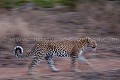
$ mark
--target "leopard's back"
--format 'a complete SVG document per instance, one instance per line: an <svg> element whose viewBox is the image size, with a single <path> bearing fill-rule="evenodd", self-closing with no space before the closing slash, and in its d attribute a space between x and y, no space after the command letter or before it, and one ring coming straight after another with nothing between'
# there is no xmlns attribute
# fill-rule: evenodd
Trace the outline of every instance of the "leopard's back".
<svg viewBox="0 0 120 80"><path fill-rule="evenodd" d="M61 49L61 51L65 51L69 53L71 53L71 52L75 47L76 49L75 45L76 46L80 48L83 48L81 47L85 45L81 43L83 42L81 42L78 40L49 40L47 41L41 41L36 44L34 49L32 50L39 49L37 50L42 51L43 54L47 53L51 50L55 50L56 49L60 51Z"/></svg>

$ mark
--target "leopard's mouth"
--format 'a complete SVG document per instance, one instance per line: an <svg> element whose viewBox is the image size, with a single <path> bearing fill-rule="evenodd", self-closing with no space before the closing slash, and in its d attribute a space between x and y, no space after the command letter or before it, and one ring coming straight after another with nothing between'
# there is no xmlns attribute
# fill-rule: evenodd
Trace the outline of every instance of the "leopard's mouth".
<svg viewBox="0 0 120 80"><path fill-rule="evenodd" d="M93 47L91 48L95 48L97 47Z"/></svg>
<svg viewBox="0 0 120 80"><path fill-rule="evenodd" d="M92 49L94 53L96 51L96 47L95 47L93 48Z"/></svg>

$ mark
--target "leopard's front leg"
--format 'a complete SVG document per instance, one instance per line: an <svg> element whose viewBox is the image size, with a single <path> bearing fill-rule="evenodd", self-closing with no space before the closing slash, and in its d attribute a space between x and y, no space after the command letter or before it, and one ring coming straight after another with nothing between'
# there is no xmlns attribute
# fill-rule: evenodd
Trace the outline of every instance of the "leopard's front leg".
<svg viewBox="0 0 120 80"><path fill-rule="evenodd" d="M89 65L89 66L93 67L93 66L84 56L80 55L79 54L78 59L79 61L84 63L85 64Z"/></svg>
<svg viewBox="0 0 120 80"><path fill-rule="evenodd" d="M84 55L86 52L84 48L82 48L79 53L78 55L78 59L79 61L84 63L85 64L89 65L89 66L93 67L93 66L84 56Z"/></svg>

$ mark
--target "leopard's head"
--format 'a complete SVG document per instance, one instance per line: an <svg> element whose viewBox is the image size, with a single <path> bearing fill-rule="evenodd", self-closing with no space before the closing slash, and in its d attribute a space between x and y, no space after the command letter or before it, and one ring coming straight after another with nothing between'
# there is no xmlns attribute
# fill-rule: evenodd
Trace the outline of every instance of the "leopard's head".
<svg viewBox="0 0 120 80"><path fill-rule="evenodd" d="M88 37L86 37L87 41L87 48L91 50L95 51L97 47L97 45L96 41Z"/></svg>

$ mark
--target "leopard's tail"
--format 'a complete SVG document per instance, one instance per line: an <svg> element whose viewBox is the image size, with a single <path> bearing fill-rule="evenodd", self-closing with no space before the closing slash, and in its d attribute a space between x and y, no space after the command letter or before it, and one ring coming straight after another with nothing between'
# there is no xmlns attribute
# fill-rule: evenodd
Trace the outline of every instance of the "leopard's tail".
<svg viewBox="0 0 120 80"><path fill-rule="evenodd" d="M13 51L16 57L21 58L29 58L27 57L31 56L31 52L25 55L21 55L23 54L23 48L21 46L17 46L13 49L15 50Z"/></svg>

